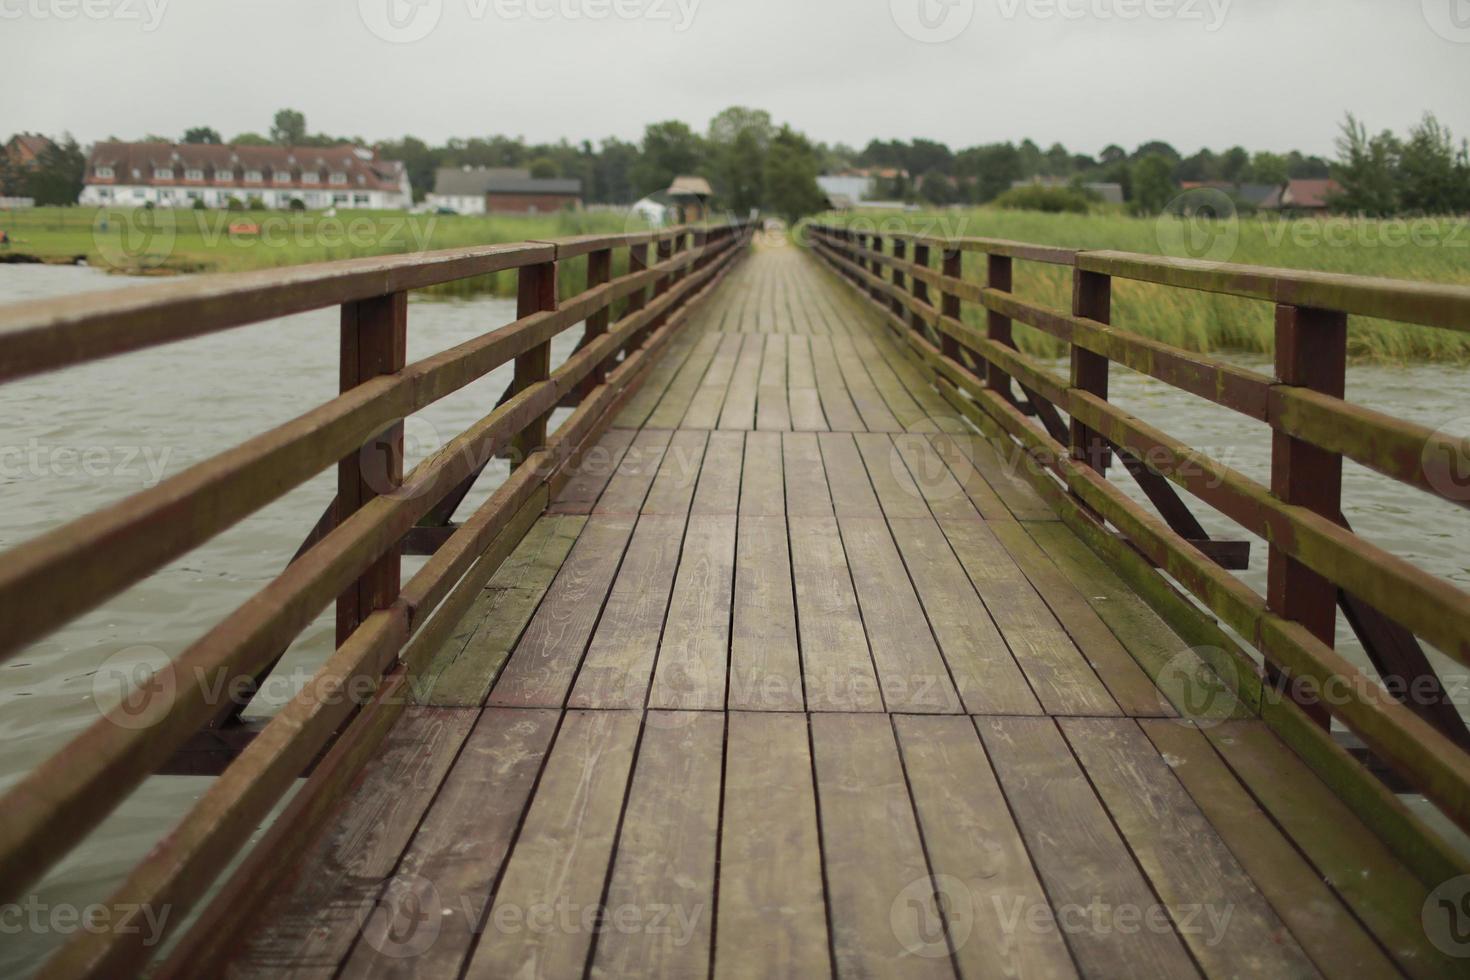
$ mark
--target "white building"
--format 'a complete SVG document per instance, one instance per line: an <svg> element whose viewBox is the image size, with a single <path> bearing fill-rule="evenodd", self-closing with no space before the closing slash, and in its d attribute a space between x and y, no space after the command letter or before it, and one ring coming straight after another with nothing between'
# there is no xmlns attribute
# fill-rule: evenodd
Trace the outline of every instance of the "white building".
<svg viewBox="0 0 1470 980"><path fill-rule="evenodd" d="M378 159L373 151L349 144L326 147L297 147L108 142L96 144L91 151L79 204L95 206L121 206L194 207L197 201L210 208L226 208L233 199L245 205L257 202L268 208L350 208L392 210L409 208L413 199L406 168L402 162Z"/></svg>

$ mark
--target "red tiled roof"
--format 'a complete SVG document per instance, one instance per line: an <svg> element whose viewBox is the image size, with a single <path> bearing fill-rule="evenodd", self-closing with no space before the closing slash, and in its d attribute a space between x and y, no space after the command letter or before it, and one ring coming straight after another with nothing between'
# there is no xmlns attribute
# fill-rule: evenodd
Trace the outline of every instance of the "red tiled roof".
<svg viewBox="0 0 1470 980"><path fill-rule="evenodd" d="M398 190L404 169L402 162L367 158L358 147L348 144L326 147L239 146L233 145L104 142L94 145L87 165L86 182L100 184L229 186L249 189L335 187L390 191ZM205 171L204 181L186 181L183 174L190 169ZM331 173L346 173L347 184L329 185ZM263 179L247 184L244 180L245 171L259 171ZM172 169L173 179L157 180L154 175L157 169ZM291 181L278 183L273 179L276 172L290 172ZM97 167L111 167L113 178L97 177ZM302 174L316 172L317 182L304 183ZM222 171L230 171L231 178L223 181L215 176Z"/></svg>
<svg viewBox="0 0 1470 980"><path fill-rule="evenodd" d="M1330 179L1295 179L1289 181L1282 203L1287 207L1323 208L1327 206L1327 198L1332 194L1340 192L1341 188L1336 182Z"/></svg>

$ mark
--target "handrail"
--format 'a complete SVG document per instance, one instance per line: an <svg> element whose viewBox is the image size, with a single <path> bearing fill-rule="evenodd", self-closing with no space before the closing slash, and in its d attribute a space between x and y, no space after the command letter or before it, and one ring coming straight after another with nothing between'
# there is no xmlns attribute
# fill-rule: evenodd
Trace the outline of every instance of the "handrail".
<svg viewBox="0 0 1470 980"><path fill-rule="evenodd" d="M1350 458L1402 482L1464 507L1448 478L1455 460L1470 459L1470 443L1343 400L1347 313L1386 317L1447 329L1470 330L1470 288L1175 260L1123 253L1055 250L987 239L862 232L819 223L808 228L816 251L935 370L940 391L987 434L1010 442L1036 461L1021 469L1089 540L1105 548L1115 541L1105 522L1255 647L1265 657L1265 675L1243 657L1214 665L1236 676L1244 699L1285 730L1281 709L1306 714L1322 725L1334 716L1463 827L1470 825L1470 735L1413 635L1470 665L1470 594L1355 535L1340 514L1340 460ZM1112 324L1109 297L1112 276L1275 301L1278 305L1277 377L1269 377L1161 343ZM1109 403L1106 367L1114 361L1271 426L1276 442L1270 487L1251 480ZM1170 485L1183 488L1270 544L1270 590L1261 597L1215 561L1218 542L1195 540L1184 528L1197 527ZM1071 266L1074 309L1062 312L1019 297L1010 290L1014 258ZM1394 696L1332 649L1339 600L1356 628L1370 620L1364 642L1379 674L1409 682ZM1065 379L1014 346L1011 322L1025 323L1071 345L1071 376ZM1154 517L1107 479L1113 456L1121 458L1163 515ZM1275 684L1303 680L1342 695L1328 706L1313 697L1274 699ZM978 285L962 278L961 251L986 253L986 283ZM964 301L987 311L984 328L963 321ZM1372 641L1386 634L1402 640L1386 651ZM931 248L944 256L942 271L930 266Z"/></svg>
<svg viewBox="0 0 1470 980"><path fill-rule="evenodd" d="M108 508L80 518L0 555L0 661L332 466L338 465L338 499L329 528L284 571L171 662L155 679L169 697L147 707L149 725L121 724L122 705L100 718L0 797L0 902L16 895L52 866L219 711L210 694L257 675L335 598L338 604L339 648L302 692L278 712L163 842L135 870L117 896L128 905L166 904L179 920L244 844L296 776L335 738L347 745L381 737L385 719L401 709L403 676L421 663L512 549L698 301L728 272L753 234L749 222L627 235L592 236L222 276L1 308L0 382L316 307L343 305L342 394L290 421ZM509 268L520 271L520 294L515 322L415 363L404 364L408 288ZM504 402L405 476L402 472L402 419L513 360L517 376ZM512 476L464 523L456 527L415 578L400 588L400 545L415 524L496 455L512 450ZM150 954L133 935L78 935L47 968L48 975L112 975L135 970ZM559 303L554 289L561 262L586 259L589 288ZM549 365L550 341L579 322L586 323L580 348L553 372ZM379 682L370 711L345 694L353 677ZM545 432L551 411L571 399L578 407L553 434ZM612 278L612 251L629 248L628 273ZM326 761L320 779L343 779Z"/></svg>

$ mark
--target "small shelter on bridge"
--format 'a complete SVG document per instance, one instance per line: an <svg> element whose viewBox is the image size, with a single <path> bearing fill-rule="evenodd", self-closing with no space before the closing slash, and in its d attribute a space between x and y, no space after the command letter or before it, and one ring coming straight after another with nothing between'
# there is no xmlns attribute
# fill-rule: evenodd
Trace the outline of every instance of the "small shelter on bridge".
<svg viewBox="0 0 1470 980"><path fill-rule="evenodd" d="M666 192L678 210L680 223L693 223L705 220L708 215L708 204L713 195L712 188L706 179L701 176L677 176Z"/></svg>

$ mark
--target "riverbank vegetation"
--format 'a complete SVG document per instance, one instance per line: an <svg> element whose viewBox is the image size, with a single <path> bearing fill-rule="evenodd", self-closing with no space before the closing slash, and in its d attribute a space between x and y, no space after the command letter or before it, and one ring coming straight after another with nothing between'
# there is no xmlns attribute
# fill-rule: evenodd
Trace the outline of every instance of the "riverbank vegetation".
<svg viewBox="0 0 1470 980"><path fill-rule="evenodd" d="M901 213L879 212L848 214L832 220L872 231L905 231L942 236L991 237L1077 249L1110 249L1189 258L1178 246L1185 241L1199 246L1195 256L1216 261L1465 285L1470 286L1470 220L1459 218L1371 219L1332 217L1289 219L1262 216L1230 218L1141 218L1120 213L1052 214L987 207L975 209ZM1274 319L1270 303L1120 280L1114 284L1113 323L1188 350L1269 353L1274 349ZM1470 335L1353 316L1349 328L1350 353L1354 358L1389 362L1420 359L1470 363ZM1014 265L1016 293L1056 309L1069 311L1071 282L1066 269L1018 260ZM1023 350L1042 356L1060 356L1066 349L1051 337L1018 325L1017 340ZM966 279L984 282L983 255L966 254ZM983 310L967 304L967 320L983 327Z"/></svg>

